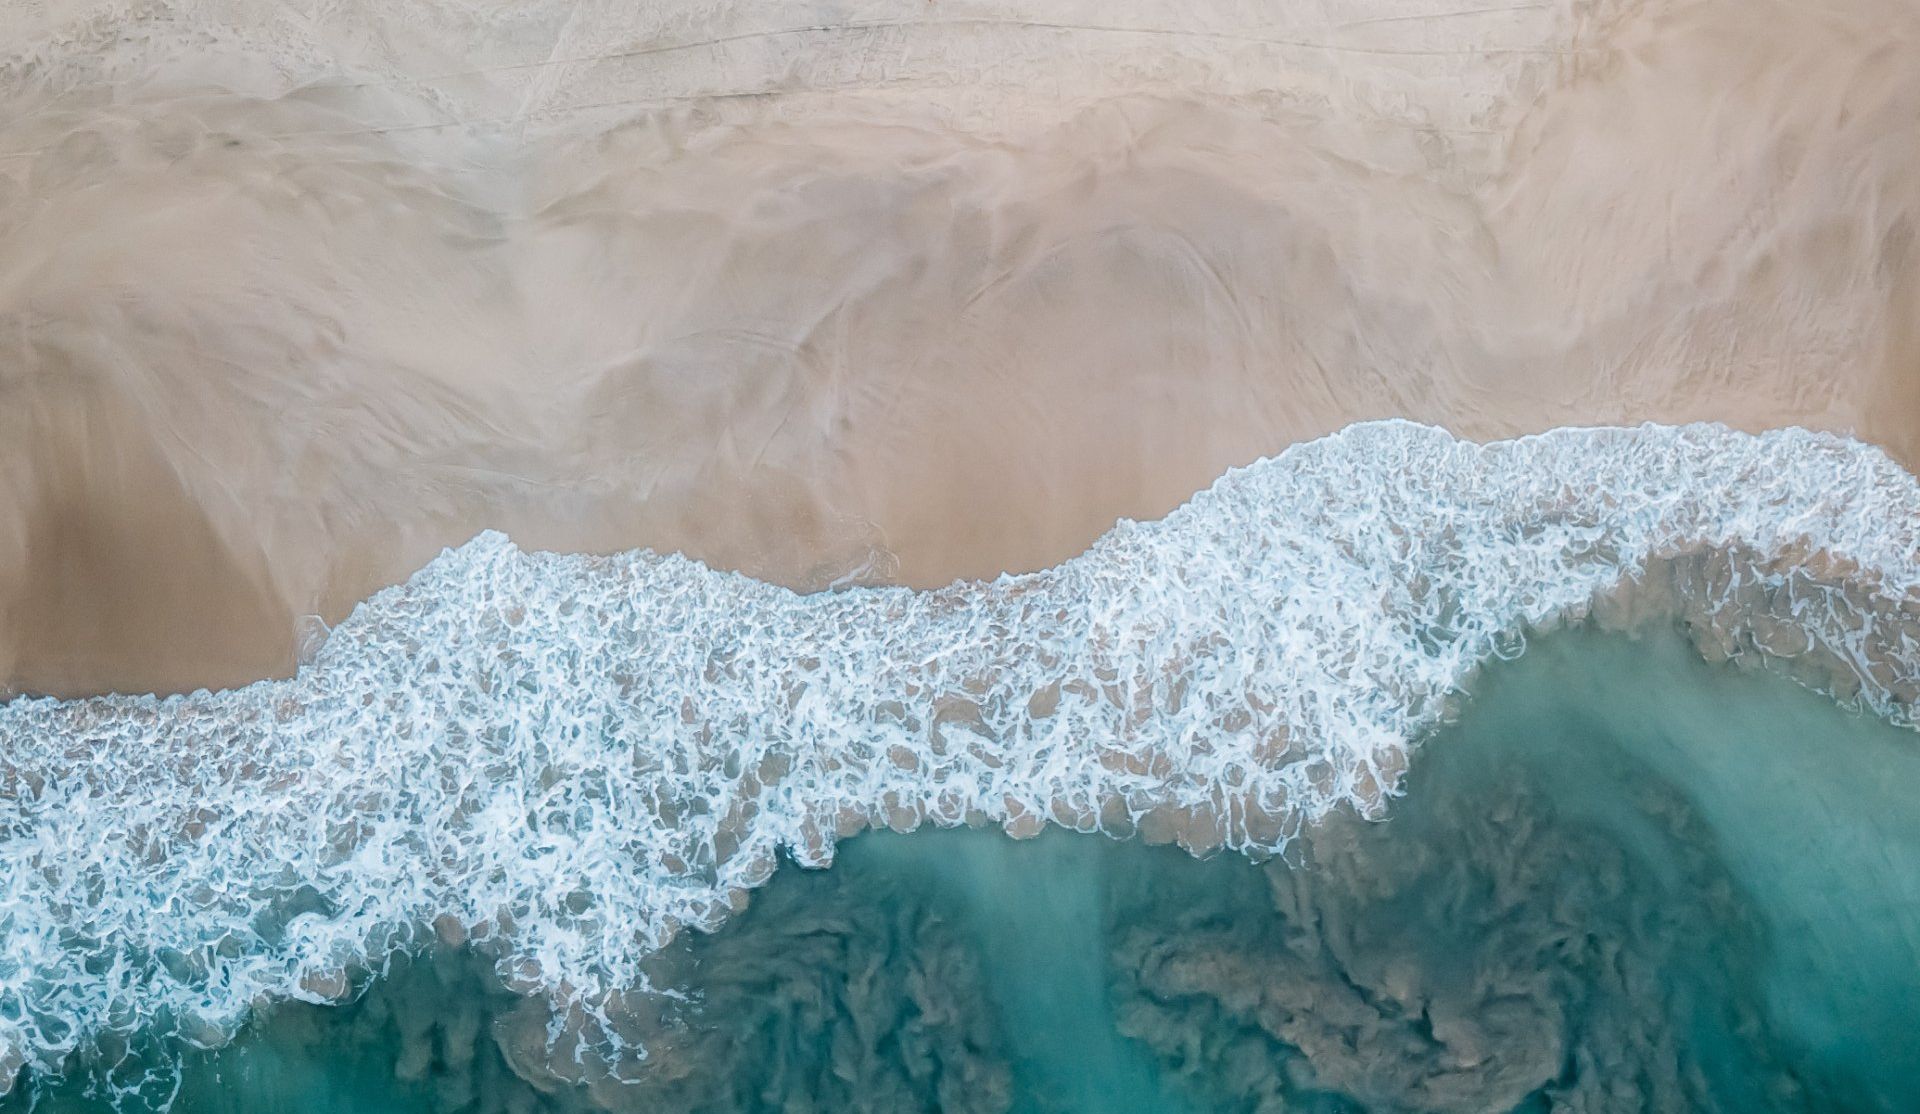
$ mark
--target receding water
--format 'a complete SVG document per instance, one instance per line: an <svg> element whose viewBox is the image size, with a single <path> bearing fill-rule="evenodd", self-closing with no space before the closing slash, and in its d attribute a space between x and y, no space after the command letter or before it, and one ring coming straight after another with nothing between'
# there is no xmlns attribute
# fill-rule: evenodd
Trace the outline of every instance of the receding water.
<svg viewBox="0 0 1920 1114"><path fill-rule="evenodd" d="M654 985L676 993L628 1000L618 1027L651 1049L648 1060L577 1054L565 1035L549 1052L547 1009L498 985L485 958L465 947L401 962L349 1006L283 1005L224 1050L189 1056L174 1110L245 1112L631 1110L1174 1112L1585 1110L1900 1111L1920 1104L1920 843L1920 739L1772 676L1704 662L1674 633L1636 639L1577 630L1537 641L1521 659L1486 671L1458 721L1427 742L1387 823L1335 819L1285 860L1260 864L1053 830L1028 842L974 830L862 835L824 872L786 866L721 933L684 937L652 962ZM47 1092L44 1109L102 1110L77 1079Z"/></svg>

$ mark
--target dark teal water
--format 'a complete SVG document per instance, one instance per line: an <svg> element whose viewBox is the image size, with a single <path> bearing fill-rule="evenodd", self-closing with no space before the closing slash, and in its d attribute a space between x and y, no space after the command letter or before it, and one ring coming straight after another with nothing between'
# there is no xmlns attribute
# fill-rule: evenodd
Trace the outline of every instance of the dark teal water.
<svg viewBox="0 0 1920 1114"><path fill-rule="evenodd" d="M1537 641L1522 659L1488 671L1459 720L1426 744L1388 823L1335 820L1286 862L1196 861L1176 850L1055 831L1021 843L990 830L871 834L849 841L831 871L784 870L719 934L684 939L654 962L654 983L681 996L631 999L618 1027L651 1050L647 1059L574 1055L565 1038L549 1053L547 1010L498 986L484 957L455 949L400 962L352 1005L279 1007L228 1048L187 1058L176 1111L1020 1111L1025 1112L1398 1111L1913 1111L1920 1101L1920 737L1853 714L1780 678L1702 663L1676 634L1638 639L1576 631ZM50 1089L42 1109L103 1110L78 1081ZM162 1062L150 1052L121 1065L119 1079Z"/></svg>

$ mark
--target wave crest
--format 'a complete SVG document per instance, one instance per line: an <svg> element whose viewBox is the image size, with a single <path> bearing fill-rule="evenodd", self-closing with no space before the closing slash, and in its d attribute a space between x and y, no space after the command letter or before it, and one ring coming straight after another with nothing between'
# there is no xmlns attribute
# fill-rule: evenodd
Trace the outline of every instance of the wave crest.
<svg viewBox="0 0 1920 1114"><path fill-rule="evenodd" d="M511 982L567 1001L588 1025L613 994L641 983L640 961L684 927L714 928L771 874L783 848L804 864L829 863L837 838L869 826L997 822L1021 836L1047 823L1270 854L1336 807L1377 815L1398 788L1413 743L1438 722L1481 662L1518 653L1528 632L1592 614L1613 625L1677 615L1713 655L1781 658L1806 682L1910 726L1920 683L1920 485L1876 448L1798 429L1749 435L1712 425L1567 430L1483 447L1410 422L1362 424L1228 475L1161 522L1122 523L1080 557L1044 572L934 590L862 589L807 596L647 550L602 557L519 552L502 534L484 534L361 605L293 679L175 698L18 699L0 708L0 1074L53 1073L89 1040L159 1026L195 1044L223 1042L258 1002L340 997L356 971L429 932L491 941Z"/></svg>

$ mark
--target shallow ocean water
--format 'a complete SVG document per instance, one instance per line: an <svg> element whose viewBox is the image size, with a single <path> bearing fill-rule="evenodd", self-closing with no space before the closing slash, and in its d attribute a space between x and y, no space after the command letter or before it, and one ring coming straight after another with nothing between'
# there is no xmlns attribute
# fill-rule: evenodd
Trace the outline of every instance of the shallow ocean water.
<svg viewBox="0 0 1920 1114"><path fill-rule="evenodd" d="M484 956L459 948L401 961L348 1006L281 1005L226 1048L187 1057L174 1111L750 1110L1163 1111L1664 1110L1899 1111L1920 1105L1920 815L1909 802L1920 773L1920 739L1765 672L1703 661L1675 631L1631 637L1579 629L1539 639L1517 660L1487 668L1454 721L1427 741L1385 823L1337 817L1272 863L1227 854L1200 862L1174 848L1052 830L1023 842L989 829L868 834L847 842L829 871L784 867L720 933L684 936L649 966L660 995L635 1002L625 1027L652 1050L646 1062L546 1050L547 1009L498 985ZM113 1109L79 1072L37 1104L59 1112ZM134 1110L173 1090L157 1076Z"/></svg>

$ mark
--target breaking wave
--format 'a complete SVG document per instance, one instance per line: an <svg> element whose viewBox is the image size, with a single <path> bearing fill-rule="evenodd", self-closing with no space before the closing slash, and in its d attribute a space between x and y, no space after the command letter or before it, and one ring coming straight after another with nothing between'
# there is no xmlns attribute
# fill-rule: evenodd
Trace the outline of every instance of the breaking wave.
<svg viewBox="0 0 1920 1114"><path fill-rule="evenodd" d="M339 999L362 972L433 934L489 947L511 986L555 998L565 1024L613 1039L606 1003L644 981L640 963L685 927L714 928L772 873L782 850L807 865L830 862L836 839L867 827L996 822L1027 836L1047 822L1211 850L1274 854L1335 808L1378 816L1399 788L1411 747L1441 720L1482 662L1521 653L1528 633L1584 618L1615 626L1679 619L1708 656L1775 661L1804 682L1909 727L1920 695L1920 484L1876 449L1841 437L1787 429L1754 436L1711 425L1568 430L1481 446L1405 421L1362 424L1228 475L1161 522L1122 523L1080 557L1044 572L929 591L866 588L809 596L646 550L602 557L519 552L502 534L485 533L360 606L292 679L191 696L14 700L0 712L0 1092L20 1075L57 1076L73 1051L156 1030L200 1046L224 1043L256 1004Z"/></svg>

